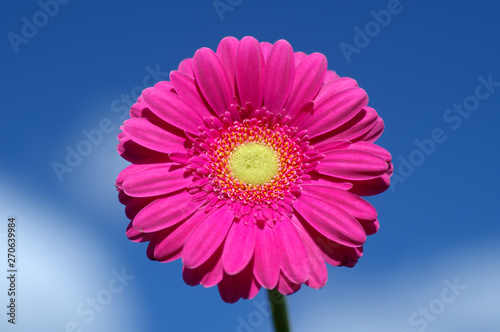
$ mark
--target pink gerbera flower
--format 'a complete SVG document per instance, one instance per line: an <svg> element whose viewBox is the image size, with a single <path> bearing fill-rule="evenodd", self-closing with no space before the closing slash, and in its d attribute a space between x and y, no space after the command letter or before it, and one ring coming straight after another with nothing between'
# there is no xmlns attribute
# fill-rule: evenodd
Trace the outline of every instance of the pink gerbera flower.
<svg viewBox="0 0 500 332"><path fill-rule="evenodd" d="M145 90L130 111L131 119L126 120L119 135L119 154L132 163L116 178L120 201L126 205L126 215L131 219L126 235L133 241L149 241L147 254L150 259L165 262L182 259L184 280L189 285L218 286L222 298L226 303L254 297L261 287L277 290L284 295L296 292L304 283L313 288L322 288L327 280L326 263L336 266L354 266L361 255L366 236L377 232L379 227L376 210L359 196L378 194L387 189L392 171L391 156L385 149L373 144L383 131L385 125L374 109L367 106L368 96L353 79L339 76L328 68L324 54L295 52L287 41L280 40L272 45L246 36L241 41L228 36L219 43L216 53L208 48L198 49L194 56L181 62L177 71L170 72L170 79Z"/></svg>

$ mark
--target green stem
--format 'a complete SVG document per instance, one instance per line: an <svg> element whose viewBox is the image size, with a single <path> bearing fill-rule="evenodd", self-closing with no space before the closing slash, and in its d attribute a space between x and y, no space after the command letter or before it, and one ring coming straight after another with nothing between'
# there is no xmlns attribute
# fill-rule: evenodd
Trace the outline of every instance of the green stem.
<svg viewBox="0 0 500 332"><path fill-rule="evenodd" d="M275 332L290 332L285 296L280 293L275 289L268 292L269 299L271 308L271 311L273 315L273 319L275 330Z"/></svg>

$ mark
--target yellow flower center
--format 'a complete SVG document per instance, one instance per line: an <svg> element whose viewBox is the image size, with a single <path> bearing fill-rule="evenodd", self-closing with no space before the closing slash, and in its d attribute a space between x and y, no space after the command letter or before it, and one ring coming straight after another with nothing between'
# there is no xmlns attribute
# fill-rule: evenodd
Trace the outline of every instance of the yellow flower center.
<svg viewBox="0 0 500 332"><path fill-rule="evenodd" d="M244 183L254 185L260 185L268 182L279 172L279 161L275 150L264 144L249 142L237 146L233 151L229 159L229 167L234 178Z"/></svg>

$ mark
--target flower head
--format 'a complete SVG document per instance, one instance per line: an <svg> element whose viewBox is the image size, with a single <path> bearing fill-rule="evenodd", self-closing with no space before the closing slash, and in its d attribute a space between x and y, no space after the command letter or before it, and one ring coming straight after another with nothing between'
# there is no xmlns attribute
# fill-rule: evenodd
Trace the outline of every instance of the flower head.
<svg viewBox="0 0 500 332"><path fill-rule="evenodd" d="M130 220L126 235L133 241L149 241L147 254L150 259L165 262L182 259L184 280L188 285L218 286L222 298L226 303L254 297L261 287L277 290L286 295L297 291L303 283L314 288L322 288L327 280L326 263L336 266L354 266L361 255L366 236L377 232L379 227L376 210L359 196L378 194L387 189L392 171L391 155L373 142L382 134L385 125L374 109L367 106L368 96L353 79L339 76L327 68L326 57L319 53L307 54L295 52L287 41L280 40L273 44L258 41L252 37L245 37L240 41L232 37L225 37L215 52L207 48L198 49L193 58L183 60L176 71L170 72L170 79L144 90L130 111L131 119L125 121L119 136L119 153L132 164L121 172L116 181L120 199Z"/></svg>

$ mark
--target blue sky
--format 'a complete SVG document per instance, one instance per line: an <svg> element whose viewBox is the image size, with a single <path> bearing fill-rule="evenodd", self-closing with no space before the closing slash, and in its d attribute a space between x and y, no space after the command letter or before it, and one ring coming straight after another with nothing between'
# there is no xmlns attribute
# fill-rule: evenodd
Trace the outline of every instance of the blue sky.
<svg viewBox="0 0 500 332"><path fill-rule="evenodd" d="M294 331L441 331L497 331L499 325L500 293L496 280L500 278L500 228L496 208L498 201L499 167L497 127L500 122L500 47L498 43L500 4L490 1L460 2L402 1L277 1L219 0L217 10L212 1L43 1L4 2L0 6L1 57L0 76L2 99L0 186L0 257L6 256L7 217L17 217L19 288L17 325L8 324L2 311L0 325L2 331L70 331L73 324L83 331L271 331L262 291L255 299L231 305L221 302L216 288L189 287L182 282L180 262L162 264L146 259L145 245L129 242L124 233L127 222L123 207L117 200L114 182L117 174L128 164L116 154L116 136L130 97L161 79L202 46L214 49L222 37L251 35L262 41L288 40L296 51L321 52L327 56L329 69L356 79L387 126L378 143L392 153L396 172L390 190L369 200L378 210L381 230L367 241L364 256L354 269L330 267L328 285L320 291L305 287L288 299ZM84 149L86 155L67 164L68 150ZM5 309L7 280L0 278L0 302ZM72 171L57 175L53 167L54 162L66 164ZM87 299L99 298L105 303L92 310ZM0 259L1 276L7 273L5 258ZM83 143L91 133L94 141Z"/></svg>

